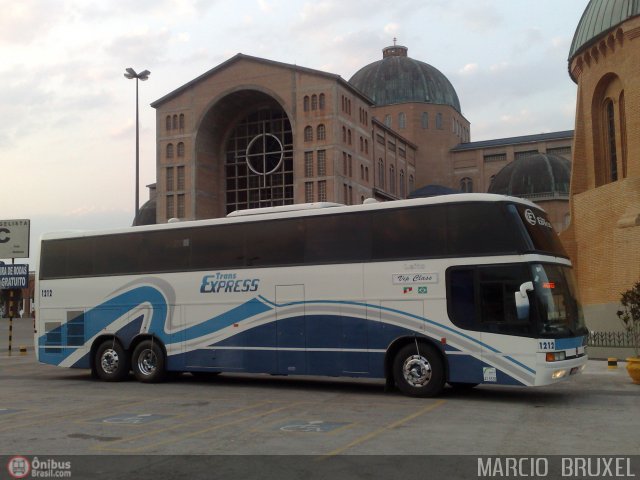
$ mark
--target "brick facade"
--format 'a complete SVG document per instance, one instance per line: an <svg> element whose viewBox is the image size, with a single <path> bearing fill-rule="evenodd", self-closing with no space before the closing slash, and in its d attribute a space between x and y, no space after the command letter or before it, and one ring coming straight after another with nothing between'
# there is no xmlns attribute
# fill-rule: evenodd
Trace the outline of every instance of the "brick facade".
<svg viewBox="0 0 640 480"><path fill-rule="evenodd" d="M586 312L596 312L607 319L591 319L592 322L619 323L615 315L621 292L629 288L640 279L640 81L640 17L634 17L606 32L576 53L570 61L569 72L578 85L570 205L572 222L569 228L561 237L568 249L575 264L581 300L586 307Z"/></svg>

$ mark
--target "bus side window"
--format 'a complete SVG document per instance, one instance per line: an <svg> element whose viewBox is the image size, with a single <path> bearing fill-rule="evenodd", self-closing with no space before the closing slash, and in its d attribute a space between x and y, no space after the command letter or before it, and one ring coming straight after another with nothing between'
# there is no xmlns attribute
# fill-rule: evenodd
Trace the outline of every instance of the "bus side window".
<svg viewBox="0 0 640 480"><path fill-rule="evenodd" d="M448 305L449 315L453 323L458 327L470 330L508 334L510 333L527 334L533 331L532 322L518 320L515 303L514 292L518 291L522 283L529 280L528 268L526 264L515 264L511 265L493 265L456 267L452 268L447 272L448 284Z"/></svg>
<svg viewBox="0 0 640 480"><path fill-rule="evenodd" d="M474 280L474 269L451 269L449 276L449 306L450 316L452 320L457 326L467 329L475 329L476 323L476 310Z"/></svg>

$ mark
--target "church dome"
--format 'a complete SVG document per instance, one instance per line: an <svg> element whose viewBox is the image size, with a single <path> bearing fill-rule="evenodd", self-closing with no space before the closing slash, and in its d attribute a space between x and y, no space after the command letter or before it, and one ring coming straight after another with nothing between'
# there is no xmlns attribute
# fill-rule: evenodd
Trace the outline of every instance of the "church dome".
<svg viewBox="0 0 640 480"><path fill-rule="evenodd" d="M140 208L138 214L134 219L132 227L133 226L153 225L157 223L156 218L156 213L157 203L155 198L153 198L144 203Z"/></svg>
<svg viewBox="0 0 640 480"><path fill-rule="evenodd" d="M383 59L372 63L362 68L351 77L349 83L369 97L378 106L415 102L424 103L449 105L461 112L459 100L454 88L445 75L431 65L408 57L408 51L407 47L395 45L383 49Z"/></svg>
<svg viewBox="0 0 640 480"><path fill-rule="evenodd" d="M636 0L591 0L587 6L582 16L575 32L569 54L569 59L571 59L584 48L589 46L604 33L607 32L628 19L640 14L640 1Z"/></svg>
<svg viewBox="0 0 640 480"><path fill-rule="evenodd" d="M488 193L492 193L527 198L534 198L542 196L563 197L568 197L571 171L571 162L563 157L551 154L537 154L530 157L522 158L509 163L498 172L491 183Z"/></svg>

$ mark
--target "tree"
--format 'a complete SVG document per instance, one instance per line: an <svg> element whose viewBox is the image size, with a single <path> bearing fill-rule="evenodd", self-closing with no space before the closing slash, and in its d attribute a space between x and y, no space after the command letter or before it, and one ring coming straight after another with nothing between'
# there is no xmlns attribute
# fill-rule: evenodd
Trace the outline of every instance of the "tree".
<svg viewBox="0 0 640 480"><path fill-rule="evenodd" d="M640 349L640 281L638 281L632 288L621 294L621 304L624 309L617 311L617 315L622 321L627 332L631 338L635 354L635 357L639 357Z"/></svg>

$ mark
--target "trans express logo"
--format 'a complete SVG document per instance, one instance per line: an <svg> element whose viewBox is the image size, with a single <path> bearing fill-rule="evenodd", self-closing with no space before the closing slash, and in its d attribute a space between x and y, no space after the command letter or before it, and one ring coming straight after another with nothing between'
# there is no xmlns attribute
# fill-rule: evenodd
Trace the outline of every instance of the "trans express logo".
<svg viewBox="0 0 640 480"><path fill-rule="evenodd" d="M223 273L217 272L213 274L207 275L203 277L200 289L200 293L239 293L254 292L258 290L260 279L254 278L238 278L237 273Z"/></svg>

